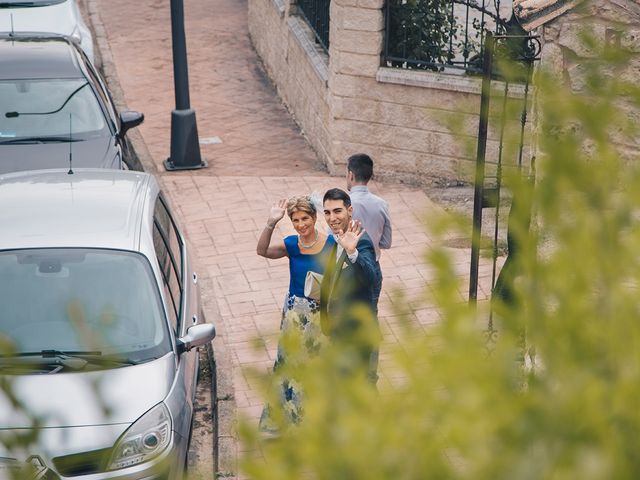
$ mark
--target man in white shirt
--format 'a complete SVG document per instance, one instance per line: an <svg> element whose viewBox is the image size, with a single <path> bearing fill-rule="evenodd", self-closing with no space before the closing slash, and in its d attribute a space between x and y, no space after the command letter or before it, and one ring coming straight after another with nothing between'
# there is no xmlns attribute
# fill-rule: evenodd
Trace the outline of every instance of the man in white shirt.
<svg viewBox="0 0 640 480"><path fill-rule="evenodd" d="M380 337L374 311L373 298L373 289L378 277L379 269L376 265L374 244L360 224L352 220L352 210L350 196L342 189L334 188L326 192L323 199L323 208L326 221L336 239L336 243L329 254L321 284L320 303L320 317L322 331L332 339L342 345L341 351L352 360L344 368L357 372L366 373L373 384L378 377L371 370L371 358L377 350Z"/></svg>

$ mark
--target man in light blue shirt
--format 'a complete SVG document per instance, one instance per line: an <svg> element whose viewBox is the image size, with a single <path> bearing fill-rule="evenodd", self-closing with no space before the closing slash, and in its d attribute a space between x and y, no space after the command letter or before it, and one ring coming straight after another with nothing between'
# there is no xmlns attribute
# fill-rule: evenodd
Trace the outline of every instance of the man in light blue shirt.
<svg viewBox="0 0 640 480"><path fill-rule="evenodd" d="M349 157L347 165L347 186L351 200L353 220L361 223L373 243L376 257L375 268L377 275L372 290L372 304L377 322L378 304L382 283L382 275L379 263L381 253L381 249L390 249L392 242L392 229L388 206L387 202L378 196L370 192L367 185L373 175L373 161L368 155L360 153ZM377 370L379 353L377 347L370 355L368 378L375 385L378 379Z"/></svg>
<svg viewBox="0 0 640 480"><path fill-rule="evenodd" d="M379 275L373 292L374 296L373 301L376 312L379 297L381 292L382 276L379 264L381 249L390 249L392 242L392 229L388 206L387 202L378 196L370 192L367 185L373 175L373 161L367 154L355 154L348 159L347 170L347 185L353 208L353 219L360 222L372 240L375 249L377 265Z"/></svg>

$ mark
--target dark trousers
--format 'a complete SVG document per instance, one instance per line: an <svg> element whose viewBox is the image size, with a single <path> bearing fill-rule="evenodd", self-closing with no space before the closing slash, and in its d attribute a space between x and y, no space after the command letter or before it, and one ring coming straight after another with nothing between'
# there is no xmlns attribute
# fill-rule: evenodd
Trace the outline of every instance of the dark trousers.
<svg viewBox="0 0 640 480"><path fill-rule="evenodd" d="M372 301L374 312L374 316L376 324L379 329L378 312L378 303L381 292L382 282L382 275L379 263L376 262L377 271L378 273L376 281L372 288ZM375 347L371 353L369 362L368 377L369 381L374 385L376 385L378 378L377 371L379 360L379 348Z"/></svg>

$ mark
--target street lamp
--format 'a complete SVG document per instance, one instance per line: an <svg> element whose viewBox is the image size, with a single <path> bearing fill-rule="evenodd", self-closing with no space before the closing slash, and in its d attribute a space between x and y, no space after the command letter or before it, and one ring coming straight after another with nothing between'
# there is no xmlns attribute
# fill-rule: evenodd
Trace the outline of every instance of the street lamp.
<svg viewBox="0 0 640 480"><path fill-rule="evenodd" d="M170 171L176 170L199 169L207 166L207 161L201 158L195 113L190 107L186 45L184 25L184 15L183 0L171 0L172 49L173 53L174 80L175 100L176 106L171 115L171 133L170 156L164 163L166 169Z"/></svg>

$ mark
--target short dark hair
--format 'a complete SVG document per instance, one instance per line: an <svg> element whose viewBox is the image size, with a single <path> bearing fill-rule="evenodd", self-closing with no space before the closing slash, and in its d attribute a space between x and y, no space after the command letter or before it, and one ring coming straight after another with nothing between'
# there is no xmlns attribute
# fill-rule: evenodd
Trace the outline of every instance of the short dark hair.
<svg viewBox="0 0 640 480"><path fill-rule="evenodd" d="M373 177L373 161L367 154L360 153L349 156L347 167L349 171L353 173L356 181L361 182L367 182Z"/></svg>
<svg viewBox="0 0 640 480"><path fill-rule="evenodd" d="M351 206L351 201L350 197L347 192L338 188L334 188L327 191L324 195L323 200L323 204L328 200L342 200L344 204L347 208Z"/></svg>

